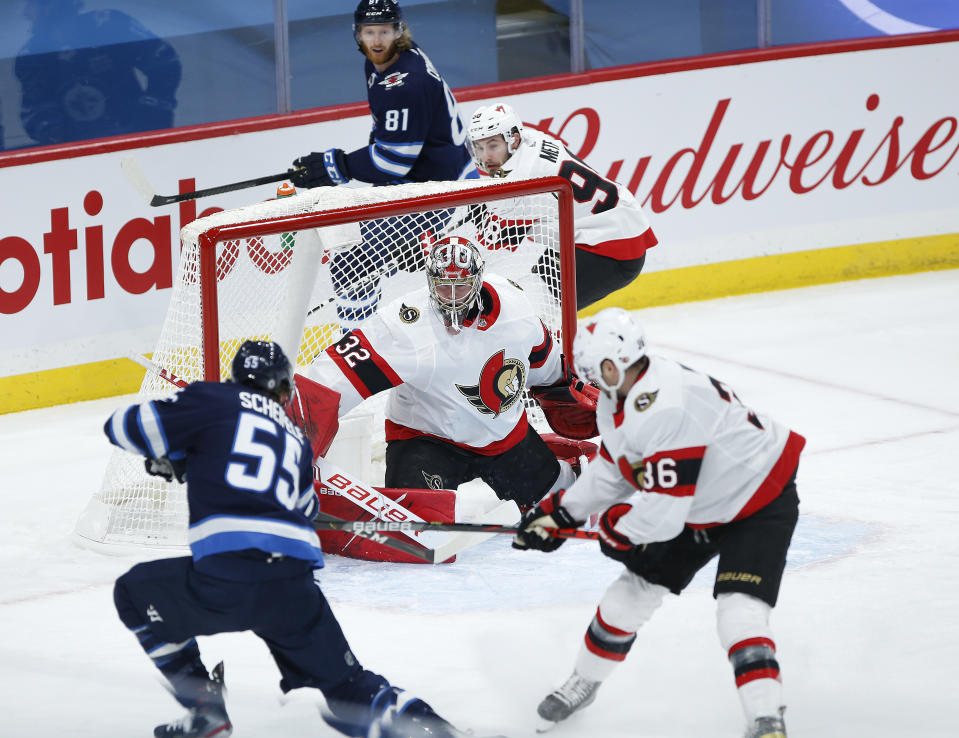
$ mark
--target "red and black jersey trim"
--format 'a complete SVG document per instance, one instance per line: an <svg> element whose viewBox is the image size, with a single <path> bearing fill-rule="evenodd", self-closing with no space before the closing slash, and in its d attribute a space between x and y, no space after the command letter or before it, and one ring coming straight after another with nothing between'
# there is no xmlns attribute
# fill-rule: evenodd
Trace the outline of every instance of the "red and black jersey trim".
<svg viewBox="0 0 959 738"><path fill-rule="evenodd" d="M618 629L604 622L599 607L585 635L585 646L592 653L602 658L617 662L624 661L636 638L636 633Z"/></svg>
<svg viewBox="0 0 959 738"><path fill-rule="evenodd" d="M544 365L550 354L553 346L553 339L551 334L543 322L540 321L543 331L543 341L532 349L529 355L529 364L530 368L538 368Z"/></svg>
<svg viewBox="0 0 959 738"><path fill-rule="evenodd" d="M386 360L375 351L361 330L357 329L347 333L338 341L327 348L326 352L359 394L365 399L380 392L402 384L403 380L392 368Z"/></svg>
<svg viewBox="0 0 959 738"><path fill-rule="evenodd" d="M463 321L463 325L468 327L478 322L478 330L487 330L491 328L500 315L501 309L501 300L495 289L489 284L484 282L480 292L483 308L482 312Z"/></svg>
<svg viewBox="0 0 959 738"><path fill-rule="evenodd" d="M676 497L688 497L694 495L707 446L697 446L660 452L644 458L646 469L651 471L647 479L644 475L643 491L664 494ZM661 463L667 459L673 462L668 472L662 468Z"/></svg>
<svg viewBox="0 0 959 738"><path fill-rule="evenodd" d="M599 453L600 457L609 462L614 464L614 462L604 443L601 442Z"/></svg>
<svg viewBox="0 0 959 738"><path fill-rule="evenodd" d="M806 441L804 437L794 431L790 431L784 448L779 458L767 476L743 507L730 522L740 520L756 513L778 497L790 480L798 467L799 458ZM717 526L722 523L686 523L690 528L703 529Z"/></svg>
<svg viewBox="0 0 959 738"><path fill-rule="evenodd" d="M481 447L472 446L468 444L456 442L449 439L399 424L387 418L385 422L385 435L387 441L402 440L425 437L433 438L451 445L482 456L498 456L512 448L525 439L529 429L529 422L525 411L515 427L504 438Z"/></svg>

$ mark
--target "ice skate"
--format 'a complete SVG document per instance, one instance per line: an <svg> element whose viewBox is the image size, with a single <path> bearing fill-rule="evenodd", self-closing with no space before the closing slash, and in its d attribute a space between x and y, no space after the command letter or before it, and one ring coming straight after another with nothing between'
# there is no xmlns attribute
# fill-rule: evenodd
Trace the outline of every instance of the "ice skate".
<svg viewBox="0 0 959 738"><path fill-rule="evenodd" d="M550 694L542 700L537 709L539 716L545 720L554 723L567 719L573 713L587 706L593 702L601 682L587 680L574 672L564 685Z"/></svg>
<svg viewBox="0 0 959 738"><path fill-rule="evenodd" d="M195 703L188 710L186 715L175 721L157 726L154 730L154 738L228 738L233 732L232 725L225 708L224 696L225 692L223 663L221 661L212 671L210 680L201 687L196 697L189 700ZM179 700L183 700L183 695L173 694Z"/></svg>
<svg viewBox="0 0 959 738"><path fill-rule="evenodd" d="M747 728L743 738L787 738L787 735L781 709L779 716L765 716L756 718Z"/></svg>

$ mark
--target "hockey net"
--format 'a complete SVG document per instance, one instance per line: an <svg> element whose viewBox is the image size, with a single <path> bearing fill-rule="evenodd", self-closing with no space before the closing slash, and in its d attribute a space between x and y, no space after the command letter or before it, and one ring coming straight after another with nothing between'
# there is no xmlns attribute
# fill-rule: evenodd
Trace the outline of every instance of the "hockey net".
<svg viewBox="0 0 959 738"><path fill-rule="evenodd" d="M487 271L507 277L523 288L537 312L569 355L575 323L575 272L573 258L572 203L568 183L558 177L514 182L481 181L433 182L381 187L326 187L210 215L185 226L181 233L182 251L168 310L152 360L185 381L217 381L229 375L231 361L241 343L247 339L277 341L289 356L296 345L296 365L302 368L346 331L402 294L425 285L424 258L434 241L450 234L470 237L483 248ZM113 452L101 485L77 523L76 532L82 541L108 545L176 547L187 544L186 488L145 474L142 459L119 449ZM341 424L355 414L371 416L372 440L367 446L372 462L381 461L384 450L382 412L387 392L363 402ZM177 387L148 371L138 396L141 402L171 395ZM535 403L527 398L532 424L548 431ZM363 480L381 485L381 477ZM374 462L374 476L382 471Z"/></svg>

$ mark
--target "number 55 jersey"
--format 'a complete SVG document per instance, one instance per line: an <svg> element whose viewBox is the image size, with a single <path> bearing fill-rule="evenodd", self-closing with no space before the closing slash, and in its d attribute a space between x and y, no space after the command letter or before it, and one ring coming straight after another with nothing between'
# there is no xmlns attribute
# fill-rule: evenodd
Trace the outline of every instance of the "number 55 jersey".
<svg viewBox="0 0 959 738"><path fill-rule="evenodd" d="M319 541L309 516L317 509L312 483L312 453L308 439L286 414L282 405L267 396L242 385L230 383L195 382L168 399L152 401L118 409L105 424L104 431L113 444L144 457L182 459L185 455L189 526L188 539L195 562L212 554L251 549L322 563Z"/></svg>
<svg viewBox="0 0 959 738"><path fill-rule="evenodd" d="M615 525L636 544L672 540L687 525L693 528L707 528L748 517L776 498L794 474L806 439L768 417L746 408L730 388L714 378L659 356L649 356L649 364L621 402L601 393L597 410L597 423L602 439L601 451L563 497L563 504L574 518L581 520L627 498L632 507Z"/></svg>

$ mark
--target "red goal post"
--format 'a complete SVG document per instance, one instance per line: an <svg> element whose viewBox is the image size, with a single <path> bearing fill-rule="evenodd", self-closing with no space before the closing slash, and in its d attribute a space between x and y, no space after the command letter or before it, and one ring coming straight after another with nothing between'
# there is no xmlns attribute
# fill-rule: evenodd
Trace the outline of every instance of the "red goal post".
<svg viewBox="0 0 959 738"><path fill-rule="evenodd" d="M485 180L416 183L382 187L327 187L217 213L190 223L181 230L181 256L164 323L152 357L155 363L187 381L218 381L226 375L239 344L248 339L276 340L301 368L351 327L342 321L351 310L372 311L413 289L425 287L424 257L433 242L446 235L466 235L483 248L488 272L503 275L522 286L535 310L570 356L576 325L575 266L571 186L565 179L554 177L519 181ZM83 543L134 545L181 546L186 543L187 519L185 489L144 474L141 459L116 449L107 468L101 490L93 496L75 530ZM140 391L140 402L170 395L176 388L148 372ZM364 452L376 459L383 425L378 418ZM386 393L365 402L349 414L381 412ZM547 432L537 407L529 400L531 423Z"/></svg>

